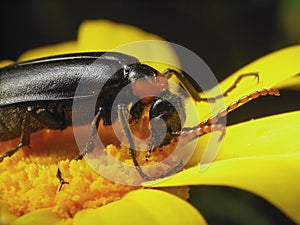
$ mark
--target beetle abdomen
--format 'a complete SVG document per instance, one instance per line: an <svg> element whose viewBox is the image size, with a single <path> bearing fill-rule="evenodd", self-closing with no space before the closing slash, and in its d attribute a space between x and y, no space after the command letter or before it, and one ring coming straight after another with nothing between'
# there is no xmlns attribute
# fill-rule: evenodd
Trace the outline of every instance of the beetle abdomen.
<svg viewBox="0 0 300 225"><path fill-rule="evenodd" d="M26 108L19 107L15 106L6 106L4 107L0 107L0 141L3 141L13 139L21 136L23 119L25 118ZM27 125L27 128L30 132L31 133L39 130L45 128L45 126L33 118L32 118Z"/></svg>

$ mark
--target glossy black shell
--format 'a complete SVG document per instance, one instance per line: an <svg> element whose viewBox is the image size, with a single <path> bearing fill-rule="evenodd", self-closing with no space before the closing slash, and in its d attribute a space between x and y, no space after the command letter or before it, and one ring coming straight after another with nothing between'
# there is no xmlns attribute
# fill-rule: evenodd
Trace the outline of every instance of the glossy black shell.
<svg viewBox="0 0 300 225"><path fill-rule="evenodd" d="M7 140L22 136L22 122L25 116L28 107L46 108L52 111L60 107L64 107L64 113L57 116L65 122L59 129L63 129L67 126L72 125L72 118L73 102L74 98L81 99L84 104L88 104L89 100L96 97L98 99L96 107L106 107L106 110L102 116L106 124L111 124L111 119L110 114L112 110L111 105L119 90L130 82L126 69L131 63L134 67L140 65L137 59L124 54L112 52L98 52L96 53L80 53L63 55L45 58L15 64L0 69L0 141ZM48 124L44 124L31 117L26 128L31 133L44 128L52 129ZM82 113L82 121L78 121L78 124L83 124L91 122L85 118L85 110L91 110L90 108L80 105ZM84 87L80 92L76 92L79 83Z"/></svg>
<svg viewBox="0 0 300 225"><path fill-rule="evenodd" d="M81 91L79 97L87 97L93 95L101 87L106 83L104 89L102 89L103 93L109 93L110 89L116 89L124 87L128 81L124 72L124 68L131 64L139 64L138 59L124 54L113 52L99 52L95 53L86 53L70 54L46 58L14 64L0 69L0 107L18 103L53 100L66 99L74 98L74 95L79 82L89 87L87 91Z"/></svg>

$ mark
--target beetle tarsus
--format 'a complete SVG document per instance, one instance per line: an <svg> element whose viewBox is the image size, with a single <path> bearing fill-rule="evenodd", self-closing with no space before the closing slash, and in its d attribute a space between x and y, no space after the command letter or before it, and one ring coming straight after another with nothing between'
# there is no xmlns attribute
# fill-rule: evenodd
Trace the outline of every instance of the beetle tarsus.
<svg viewBox="0 0 300 225"><path fill-rule="evenodd" d="M62 174L59 168L58 168L56 176L59 180L60 184L60 186L58 190L60 192L63 186L63 185L68 184L70 183L66 181L62 178Z"/></svg>
<svg viewBox="0 0 300 225"><path fill-rule="evenodd" d="M235 81L235 82L221 95L225 97L228 96L229 93L237 87L238 83L240 83L241 80L247 77L254 77L257 81L258 84L259 82L259 74L256 72L249 72L251 73L247 73L239 75Z"/></svg>
<svg viewBox="0 0 300 225"><path fill-rule="evenodd" d="M200 101L208 102L209 103L213 103L217 101L215 100L221 99L228 96L229 93L234 90L241 81L242 80L247 77L255 77L253 78L257 79L257 84L259 81L259 74L256 72L252 72L248 73L242 74L238 76L233 84L225 91L223 93L213 97L207 98L201 98Z"/></svg>
<svg viewBox="0 0 300 225"><path fill-rule="evenodd" d="M0 162L1 162L7 157L9 157L13 155L17 150L23 146L23 144L21 143L19 144L14 148L6 152L2 155L0 157Z"/></svg>

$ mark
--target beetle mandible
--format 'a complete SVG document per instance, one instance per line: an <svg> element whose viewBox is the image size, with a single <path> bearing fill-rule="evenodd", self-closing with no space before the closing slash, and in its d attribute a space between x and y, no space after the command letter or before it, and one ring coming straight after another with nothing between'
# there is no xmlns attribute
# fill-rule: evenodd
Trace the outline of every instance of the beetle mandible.
<svg viewBox="0 0 300 225"><path fill-rule="evenodd" d="M239 99L215 115L193 127L182 128L180 118L185 118L185 111L182 97L169 91L167 79L175 75L188 94L197 102L213 102L217 99L225 97L234 89L244 76L254 76L258 79L259 77L257 73L244 74L238 77L232 86L223 93L212 98L201 98L195 88L182 73L172 69L168 69L161 73L148 65L140 63L137 58L125 54L114 52L90 52L84 53L68 54L38 59L14 64L0 69L0 142L20 137L20 141L17 146L0 156L0 162L14 154L21 147L30 146L30 134L44 128L63 130L68 126L81 124L72 124L72 105L78 83L83 81L90 86L92 91L75 97L87 100L98 92L95 114L92 121L83 121L83 123L90 123L97 128L102 118L104 125L110 125L118 118L129 144L130 155L137 170L143 179L148 180L156 179L143 172L137 160L132 136L126 116L126 110L134 98L139 98L145 88L151 88L154 96L142 99L129 110L132 120L139 120L145 109L150 105L149 119L155 122L150 126L152 136L149 145L156 146L168 145L173 138L186 138L191 140L213 131L221 131L220 141L226 132L223 124L218 122L220 118L225 116L240 105L260 96L269 95L279 95L279 91L275 89L264 89L260 91L256 91ZM120 90L128 84L131 85L126 101L113 108L113 103ZM93 129L87 144L76 160L82 159L87 153L93 150L93 139L95 138L97 129ZM156 136L160 135L160 124L155 124L156 118L163 119L168 130L161 143L156 143ZM58 168L57 176L61 184L60 189L63 184L67 183L62 177ZM93 73L83 75L87 66L91 66ZM169 103L168 98L176 103L176 108ZM142 83L136 82L142 78L147 82ZM162 176L167 176L171 174L172 170ZM93 64L94 60L98 60L97 64ZM163 95L163 99L156 96ZM101 90L96 89L101 86Z"/></svg>

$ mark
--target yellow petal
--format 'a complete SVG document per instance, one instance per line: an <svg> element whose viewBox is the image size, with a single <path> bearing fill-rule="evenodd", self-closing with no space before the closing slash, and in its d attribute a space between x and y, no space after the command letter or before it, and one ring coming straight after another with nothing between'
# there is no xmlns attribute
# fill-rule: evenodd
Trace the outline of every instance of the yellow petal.
<svg viewBox="0 0 300 225"><path fill-rule="evenodd" d="M100 208L84 210L76 214L74 221L74 225L83 225L88 224L93 225L100 224L104 225L111 224L120 224L124 225L141 224L149 225L158 224L175 224L185 225L194 224L196 225L207 224L203 218L195 208L185 201L166 192L157 190L139 190L131 192L126 195L119 201L114 202Z"/></svg>
<svg viewBox="0 0 300 225"><path fill-rule="evenodd" d="M70 225L72 224L72 220L63 220L59 217L58 217L56 213L52 212L52 208L46 208L44 209L40 209L32 212L20 217L20 218L16 220L12 223L10 225L57 225Z"/></svg>
<svg viewBox="0 0 300 225"><path fill-rule="evenodd" d="M278 50L258 59L251 63L245 66L234 73L232 75L222 82L222 89L228 87L232 85L237 76L247 73L252 72L259 72L259 81L258 85L254 80L254 85L252 86L252 90L259 90L263 88L270 88L291 77L299 74L300 70L299 57L300 59L300 44L295 46L289 47ZM243 89L249 87L249 82L242 82L237 89ZM249 89L245 91L240 94L248 94Z"/></svg>
<svg viewBox="0 0 300 225"><path fill-rule="evenodd" d="M2 60L4 61L0 61L0 68L3 67L7 66L14 63L14 61L10 60Z"/></svg>
<svg viewBox="0 0 300 225"><path fill-rule="evenodd" d="M132 42L144 40L163 40L159 36L146 32L136 27L126 24L116 23L106 20L89 20L85 21L80 25L78 33L78 46L80 50L85 51L97 51L101 50L104 51L108 51L113 49L120 45L123 45L127 43Z"/></svg>
<svg viewBox="0 0 300 225"><path fill-rule="evenodd" d="M41 47L27 51L20 56L19 61L31 60L37 58L68 53L98 51L115 51L120 52L138 57L139 60L146 61L150 65L160 71L162 71L169 67L173 68L179 65L179 63L172 48L168 44L154 41L164 40L156 35L144 31L136 27L126 24L116 23L106 20L87 20L82 23L79 28L77 41L71 41L48 46ZM149 41L142 43L133 43L138 41ZM169 63L168 67L163 63ZM155 61L157 62L150 62Z"/></svg>
<svg viewBox="0 0 300 225"><path fill-rule="evenodd" d="M300 223L300 216L299 212L300 206L300 181L300 150L300 141L299 137L300 123L300 111L298 111L246 122L233 126L227 128L227 133L216 161L212 162L204 171L200 172L200 167L198 166L185 170L159 183L152 185L152 187L190 185L222 185L240 188L254 193L266 199L279 208L294 220ZM204 137L199 139L205 141L208 136Z"/></svg>
<svg viewBox="0 0 300 225"><path fill-rule="evenodd" d="M0 223L1 225L5 225L10 224L18 218L18 217L12 214L8 211L8 206L4 201L0 201Z"/></svg>
<svg viewBox="0 0 300 225"><path fill-rule="evenodd" d="M160 71L164 70L168 67L174 68L175 66L179 67L179 63L171 46L163 41L163 39L156 35L144 31L136 27L127 24L117 23L106 20L89 20L84 22L79 26L78 37L78 51L117 51L137 57L141 61L147 61L148 64ZM167 67L164 63L168 63Z"/></svg>
<svg viewBox="0 0 300 225"><path fill-rule="evenodd" d="M295 75L299 74L300 70L299 57L300 59L300 45L295 45L297 46L288 47L271 53L258 59L238 70L223 81L221 83L219 87L216 87L204 93L211 97L215 96L220 93L220 88L224 91L228 88L234 83L238 76L248 73L257 72L259 75L259 83L257 83L256 79L249 77L242 80L234 90L230 92L228 96L217 103L213 105L213 112L211 112L210 105L204 103L198 104L199 117L204 120L207 119L210 114L214 114L226 106L242 97L242 96L247 95L254 91L263 89L264 88L269 88L280 85L280 83Z"/></svg>
<svg viewBox="0 0 300 225"><path fill-rule="evenodd" d="M65 54L75 52L77 51L77 44L75 41L72 41L68 42L60 43L58 44L45 46L29 50L24 53L19 57L18 61L22 61L31 60L38 58L50 56L54 55Z"/></svg>
<svg viewBox="0 0 300 225"><path fill-rule="evenodd" d="M199 103L196 105L199 119L195 118L195 113L190 110L195 106L190 106L186 107L187 111L187 115L190 115L189 121L187 126L192 126L208 119L212 115L217 113L222 109L226 107L233 102L236 101L243 96L247 95L257 90L261 90L265 88L271 88L276 85L279 85L286 80L291 79L296 75L299 74L300 68L298 61L300 57L300 45L297 45L276 51L256 60L240 69L225 80L221 82L220 86L214 88L205 93L206 94L211 97L215 96L221 93L220 88L224 91L231 86L240 75L253 72L257 72L259 75L259 84L255 78L248 77L242 80L232 92L230 92L228 96L223 99L221 99L215 103L210 104L204 103ZM216 154L211 152L209 156L207 151L203 152L206 149L203 144L204 140L199 140L196 148L197 150L197 157L192 157L188 164L189 166L199 162L200 155L202 158L202 162L206 157L208 162L213 160ZM220 134L216 131L211 137L217 139ZM194 144L193 143L188 146L189 149L194 148Z"/></svg>
<svg viewBox="0 0 300 225"><path fill-rule="evenodd" d="M291 77L286 80L279 83L280 84L275 85L275 88L282 89L296 90L300 90L300 76L299 74L296 76Z"/></svg>

